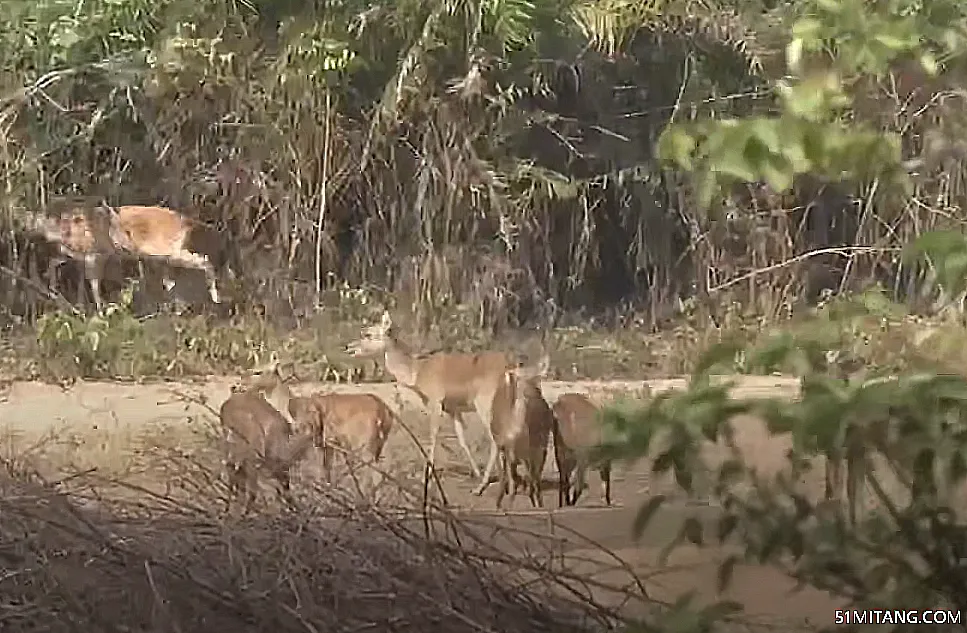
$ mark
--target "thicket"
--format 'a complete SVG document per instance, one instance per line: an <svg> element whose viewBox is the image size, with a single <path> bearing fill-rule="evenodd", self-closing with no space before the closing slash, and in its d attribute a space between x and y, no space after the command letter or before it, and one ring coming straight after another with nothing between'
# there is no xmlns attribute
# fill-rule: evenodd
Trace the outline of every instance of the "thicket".
<svg viewBox="0 0 967 633"><path fill-rule="evenodd" d="M783 103L785 33L792 21L812 10L809 2L637 2L626 0L504 0L284 2L97 0L5 3L0 10L0 205L3 304L15 315L34 315L44 295L16 277L38 278L34 247L15 236L21 214L44 212L75 199L173 205L230 232L248 267L236 296L274 313L299 312L334 286L380 287L425 323L460 306L487 329L635 306L650 327L692 304L721 323L734 303L759 316L783 316L827 290L857 289L876 279L898 300L921 300L922 271L897 259L899 247L929 227L959 225L964 192L960 140L963 121L957 64L939 57L945 72L931 77L917 63L903 63L851 85L850 113L874 132L888 131L922 164L912 190L894 196L878 177L863 173L848 183L821 178L794 155L795 179L761 178L733 164L717 168L757 184L715 194L710 213L701 202L713 195L689 174L660 165L655 142L668 123L772 113ZM748 151L782 154L780 134ZM873 46L890 49L906 35L901 34ZM937 26L953 15L945 9L930 18ZM866 145L840 148L861 157Z"/></svg>

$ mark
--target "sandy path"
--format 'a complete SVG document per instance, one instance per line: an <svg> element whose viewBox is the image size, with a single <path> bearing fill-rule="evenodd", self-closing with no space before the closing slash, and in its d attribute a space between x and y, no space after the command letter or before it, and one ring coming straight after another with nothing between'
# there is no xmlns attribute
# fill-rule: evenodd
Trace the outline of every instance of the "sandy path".
<svg viewBox="0 0 967 633"><path fill-rule="evenodd" d="M120 425L167 424L211 415L203 406L179 400L178 393L205 397L214 410L229 395L232 379L220 378L197 384L155 383L141 385L103 382L80 382L67 389L37 382L17 382L11 384L0 406L0 425L24 433L42 433L46 430L66 425L78 429L100 429ZM646 384L654 391L683 387L685 382L682 378L646 381L590 381L570 382L548 381L543 384L544 393L550 401L566 391L577 391L605 397L609 393L634 392ZM300 394L323 390L343 392L369 392L378 395L394 406L401 400L406 408L419 408L418 400L407 389L401 389L394 383L373 383L358 385L340 385L305 383L294 389ZM789 377L739 377L736 393L743 396L795 393L797 382Z"/></svg>
<svg viewBox="0 0 967 633"><path fill-rule="evenodd" d="M215 410L228 395L233 380L224 378L196 384L159 383L142 385L82 381L68 389L37 383L12 383L0 404L0 429L26 439L65 429L83 438L84 443L108 442L112 438L131 437L157 429L195 425L213 419L209 410L198 404L184 401L183 395L205 399ZM638 503L650 493L675 491L672 483L651 481L645 467L618 474L614 489L619 507L594 509L600 502L594 497L582 503L593 507L552 511L554 524L579 535L570 549L579 551L585 538L612 550L637 570L654 570L657 558L653 547L672 535L685 504L680 503L640 545L632 540L629 528ZM830 624L835 603L824 593L813 591L790 593L792 582L771 569L743 565L738 571L729 596L743 602L751 613ZM675 563L687 564L656 579L649 587L658 597L669 599L689 589L708 599L715 595L715 550L678 554ZM634 393L646 384L653 392L685 386L682 379L645 381L618 381L545 382L543 388L548 401L567 391L583 392L603 398L624 392ZM773 470L785 465L786 440L768 437L760 423L752 419L739 428L739 443L762 470ZM418 411L420 405L412 394L392 383L356 385L301 384L295 391L302 394L318 390L375 393L395 407ZM797 390L796 380L782 377L738 377L736 396L776 395L793 396ZM492 510L492 498L470 496L471 482L455 473L446 477L447 493L452 503L469 509ZM550 525L547 513L486 518L493 525L507 524L540 532ZM402 432L392 435L388 452L403 455L415 469L421 465L419 452L391 447L413 444ZM451 467L463 467L450 428L443 440ZM413 415L416 435L424 438L428 426ZM544 493L547 507L556 507L556 491L552 488ZM472 512L476 520L481 520L480 512ZM547 467L553 479L554 466Z"/></svg>

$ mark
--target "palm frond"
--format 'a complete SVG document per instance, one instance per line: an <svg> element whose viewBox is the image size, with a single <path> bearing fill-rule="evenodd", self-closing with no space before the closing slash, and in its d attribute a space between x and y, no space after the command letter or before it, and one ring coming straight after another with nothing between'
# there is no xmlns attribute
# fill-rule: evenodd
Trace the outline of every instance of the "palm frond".
<svg viewBox="0 0 967 633"><path fill-rule="evenodd" d="M576 28L587 40L590 45L611 57L631 42L639 31L646 30L659 34L665 33L693 40L697 39L733 50L747 61L750 72L759 73L769 49L760 43L757 35L762 27L773 20L768 13L755 6L744 12L715 2L695 0L582 0L571 7L570 16Z"/></svg>

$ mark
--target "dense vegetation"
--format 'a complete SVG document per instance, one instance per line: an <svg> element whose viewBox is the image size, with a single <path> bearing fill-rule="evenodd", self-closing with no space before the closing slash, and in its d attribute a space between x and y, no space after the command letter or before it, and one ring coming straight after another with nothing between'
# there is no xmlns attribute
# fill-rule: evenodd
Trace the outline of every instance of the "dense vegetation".
<svg viewBox="0 0 967 633"><path fill-rule="evenodd" d="M649 456L691 493L696 472L706 469L723 513L712 534L698 520L686 522L681 538L701 546L718 539L739 539L742 556L723 565L722 582L738 559L771 564L858 607L964 608L962 492L967 466L964 378L930 372L887 378L856 376L839 362L879 336L895 343L891 358L906 363L929 345L934 326L883 336L913 319L907 310L934 311L963 291L967 249L960 235L931 234L917 242L931 258L902 257L900 251L935 228L959 228L964 218L964 65L967 7L952 0L809 0L741 3L610 0L540 3L519 0L290 3L49 1L2 4L0 148L5 229L68 196L178 206L232 233L248 267L239 294L269 310L299 311L330 289L379 289L430 322L458 307L489 330L586 311L637 308L651 327L680 310L726 327L736 312L766 321L787 317L830 291L859 290L878 280L883 292L828 303L814 327L747 349L727 344L701 360L685 393L658 397L643 411L611 417L618 436L605 447L621 459ZM86 373L108 373L106 362L147 327L116 310L88 320L42 320L39 339L55 357L58 340L84 341L69 357ZM735 449L722 464L706 464L699 448L710 439L733 450L731 422L738 413L753 413L795 440L788 473L761 477ZM724 369L794 369L802 378L803 398L795 403L732 400L710 377ZM847 479L869 499L859 511L805 497L795 484L816 453L847 463ZM13 315L30 314L39 294L14 279L35 275L29 248L4 230L4 304ZM695 614L684 602L666 613L659 630L701 631L733 604ZM178 331L178 348L221 357L208 332ZM225 329L226 347L242 358L260 348L262 339L237 341ZM963 328L936 345L960 362ZM140 356L171 372L175 361L149 351ZM657 497L643 506L642 525L663 500Z"/></svg>
<svg viewBox="0 0 967 633"><path fill-rule="evenodd" d="M381 287L428 320L461 305L488 329L572 313L635 306L653 327L695 301L702 311L720 320L735 301L754 314L780 317L826 290L857 288L877 279L898 299L920 300L921 270L900 263L896 250L926 228L959 223L964 190L958 60L946 59L950 42L932 34L943 73L931 77L916 60L877 66L880 48L903 53L910 31L891 32L887 39L850 44L857 72L846 78L852 100L840 116L864 124L876 140L880 131L895 133L898 145L848 143L837 151L847 161L897 149L920 161L917 178L906 194L896 196L876 174L844 170L787 152L786 121L745 148L795 165L780 178L773 166L765 178L721 161L719 149L706 147L720 172L759 184L712 193L700 179L660 166L655 144L668 123L775 113L786 97L778 82L788 73L783 56L792 20L816 10L814 2L646 2L629 0L336 2L120 0L8 2L0 9L0 173L3 185L3 304L15 314L30 314L41 294L15 277L37 277L31 251L9 231L23 214L54 210L64 198L173 205L231 232L248 265L238 296L272 311L300 311L333 286ZM849 2L817 13L816 25L856 25L857 9ZM960 14L953 2L920 17L924 28L938 29ZM820 35L805 33L803 65L822 60Z"/></svg>

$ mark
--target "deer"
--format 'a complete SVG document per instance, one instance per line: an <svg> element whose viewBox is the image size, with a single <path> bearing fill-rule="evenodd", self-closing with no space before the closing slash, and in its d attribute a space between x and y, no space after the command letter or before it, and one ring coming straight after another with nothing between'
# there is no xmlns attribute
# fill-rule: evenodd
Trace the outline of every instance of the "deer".
<svg viewBox="0 0 967 633"><path fill-rule="evenodd" d="M453 422L456 435L474 477L480 477L480 484L473 492L479 497L489 485L498 456L498 448L491 435L490 455L482 475L466 440L466 427L463 414L474 409L484 426L490 421L494 395L504 380L505 372L517 366L506 353L498 351L475 353L437 353L425 356L414 355L395 335L392 319L388 311L384 311L379 324L361 329L361 338L347 345L346 351L355 357L382 355L385 368L396 382L414 392L431 416L430 440L426 459L431 470L435 468L435 452L440 429L445 417Z"/></svg>
<svg viewBox="0 0 967 633"><path fill-rule="evenodd" d="M303 458L314 441L310 433L294 434L290 420L277 409L278 402L285 401L287 413L290 396L287 386L280 382L267 395L264 389L265 375L278 374L277 361L268 370L256 370L254 379L243 379L240 391L233 392L220 408L219 417L226 442L225 458L230 490L237 496L244 494L243 514L249 510L257 497L259 476L262 471L274 478L284 499L290 503L290 471L293 465Z"/></svg>
<svg viewBox="0 0 967 633"><path fill-rule="evenodd" d="M373 490L377 488L382 479L382 474L377 467L390 432L398 421L397 414L377 395L366 393L316 393L306 397L293 398L289 403L289 411L296 427L313 435L316 446L322 448L326 482L331 483L335 447L345 449L347 462L352 454L365 453L373 466Z"/></svg>
<svg viewBox="0 0 967 633"><path fill-rule="evenodd" d="M552 409L555 420L553 431L555 457L559 473L559 507L576 505L581 494L587 487L586 478L590 463L589 450L601 443L603 437L599 410L586 395L577 393L565 393L558 398ZM611 490L611 462L603 461L594 465L601 478L603 497L607 506L612 505Z"/></svg>
<svg viewBox="0 0 967 633"><path fill-rule="evenodd" d="M138 258L140 268L142 259L158 259L179 267L201 270L205 275L210 297L213 303L220 304L221 298L217 285L215 268L208 254L200 254L195 250L208 250L219 255L219 267L226 269L231 276L236 276L239 263L233 249L212 248L211 229L170 208L155 206L104 206L93 209L73 207L56 217L32 216L27 222L27 229L59 247L60 257L50 261L50 280L57 266L70 259L82 262L84 280L79 286L79 294L83 293L85 280L90 287L95 306L99 310L104 306L100 287L106 261L111 254L119 253ZM170 290L173 284L166 276L164 283L166 290Z"/></svg>
<svg viewBox="0 0 967 633"><path fill-rule="evenodd" d="M267 363L252 370L239 382L239 388L247 392L253 393L261 397L275 409L291 426L295 423L290 411L290 403L295 397L282 375L280 361L277 353L273 351Z"/></svg>
<svg viewBox="0 0 967 633"><path fill-rule="evenodd" d="M512 504L520 487L524 486L534 508L544 507L541 493L542 475L546 459L548 445L555 423L553 411L542 395L540 382L550 363L545 354L537 367L515 367L504 371L492 404L490 423L491 436L498 447L501 459L499 490L496 502L497 509L501 508L505 496L510 492ZM516 469L519 464L525 467L525 476L521 477Z"/></svg>

